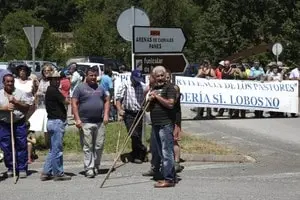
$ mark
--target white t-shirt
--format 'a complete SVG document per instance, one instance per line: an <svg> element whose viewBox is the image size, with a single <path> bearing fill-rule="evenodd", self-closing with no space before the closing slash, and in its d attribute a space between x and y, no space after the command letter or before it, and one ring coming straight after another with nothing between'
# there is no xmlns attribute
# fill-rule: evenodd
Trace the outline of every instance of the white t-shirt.
<svg viewBox="0 0 300 200"><path fill-rule="evenodd" d="M300 76L300 74L298 68L296 68L292 70L290 74L289 79L298 79Z"/></svg>
<svg viewBox="0 0 300 200"><path fill-rule="evenodd" d="M31 101L27 98L25 93L18 89L15 89L15 90L12 95L17 101L21 101L22 103L29 104L30 102ZM19 110L15 109L13 112L13 121L16 122L24 118L26 114ZM0 111L0 121L7 123L10 123L10 112L8 111ZM8 97L5 96L5 94L4 89L1 89L0 92L0 106L6 106L9 102Z"/></svg>
<svg viewBox="0 0 300 200"><path fill-rule="evenodd" d="M17 78L15 80L15 84L14 84L16 89L18 89L25 93L27 98L30 100L30 105L32 105L34 100L34 97L32 92L33 86L33 80L29 80L23 81L21 79Z"/></svg>
<svg viewBox="0 0 300 200"><path fill-rule="evenodd" d="M72 75L71 81L70 96L72 97L74 91L77 86L82 82L82 78L78 72L76 70Z"/></svg>
<svg viewBox="0 0 300 200"><path fill-rule="evenodd" d="M274 72L270 72L268 75L270 78L271 76L273 81L278 81L282 80L282 76L281 73L278 73L274 74Z"/></svg>

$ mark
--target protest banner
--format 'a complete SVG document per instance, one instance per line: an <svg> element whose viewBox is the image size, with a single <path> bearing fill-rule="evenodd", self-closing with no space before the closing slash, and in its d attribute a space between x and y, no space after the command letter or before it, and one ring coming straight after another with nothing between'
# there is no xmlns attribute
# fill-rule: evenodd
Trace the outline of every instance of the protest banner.
<svg viewBox="0 0 300 200"><path fill-rule="evenodd" d="M204 107L229 108L236 109L245 109L269 111L294 113L298 113L298 81L265 82L240 80L229 80L207 79L190 77L176 76L175 79L175 83L180 87L181 93L181 105L185 106Z"/></svg>
<svg viewBox="0 0 300 200"><path fill-rule="evenodd" d="M113 75L114 91L114 97L116 97L116 94L119 88L123 82L131 81L130 80L131 72L127 72L123 73L118 73Z"/></svg>

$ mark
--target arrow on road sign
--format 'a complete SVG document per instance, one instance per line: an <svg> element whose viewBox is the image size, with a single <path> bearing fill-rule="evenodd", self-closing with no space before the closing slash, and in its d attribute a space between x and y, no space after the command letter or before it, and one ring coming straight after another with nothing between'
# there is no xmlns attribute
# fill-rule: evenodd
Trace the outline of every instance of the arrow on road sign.
<svg viewBox="0 0 300 200"><path fill-rule="evenodd" d="M138 26L134 26L133 29L133 52L136 53L181 53L186 43L186 38L181 28L162 28L158 27Z"/></svg>
<svg viewBox="0 0 300 200"><path fill-rule="evenodd" d="M137 53L134 57L135 65L136 69L143 70L141 71L145 74L149 74L154 67L157 66L161 65L170 70L172 73L177 72L183 72L184 70L188 65L189 64L184 54L141 54L137 55Z"/></svg>
<svg viewBox="0 0 300 200"><path fill-rule="evenodd" d="M23 29L29 41L32 48L36 49L38 45L43 31L43 27L39 27L32 26L28 27L24 27Z"/></svg>

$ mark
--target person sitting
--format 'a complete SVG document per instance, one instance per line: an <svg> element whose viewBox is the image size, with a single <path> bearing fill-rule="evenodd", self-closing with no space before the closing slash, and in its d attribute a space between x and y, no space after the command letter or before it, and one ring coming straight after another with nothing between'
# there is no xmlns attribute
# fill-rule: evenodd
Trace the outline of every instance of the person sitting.
<svg viewBox="0 0 300 200"><path fill-rule="evenodd" d="M30 126L31 125L27 122L27 130L28 134L27 137L27 141L28 157L28 164L31 164L37 157L36 153L35 155L34 145L36 144L36 140L35 133L34 131L30 131L28 130Z"/></svg>

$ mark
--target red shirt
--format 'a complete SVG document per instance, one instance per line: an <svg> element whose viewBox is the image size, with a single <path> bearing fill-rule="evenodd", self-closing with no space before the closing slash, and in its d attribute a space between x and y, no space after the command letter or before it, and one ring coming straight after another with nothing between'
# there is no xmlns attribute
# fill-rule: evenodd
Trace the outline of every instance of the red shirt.
<svg viewBox="0 0 300 200"><path fill-rule="evenodd" d="M69 97L70 92L71 84L70 80L67 78L63 78L62 80L61 78L60 85L60 91L65 98Z"/></svg>
<svg viewBox="0 0 300 200"><path fill-rule="evenodd" d="M215 72L217 79L222 79L222 73L220 69L218 67L215 71Z"/></svg>

